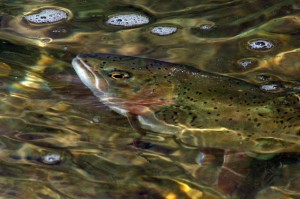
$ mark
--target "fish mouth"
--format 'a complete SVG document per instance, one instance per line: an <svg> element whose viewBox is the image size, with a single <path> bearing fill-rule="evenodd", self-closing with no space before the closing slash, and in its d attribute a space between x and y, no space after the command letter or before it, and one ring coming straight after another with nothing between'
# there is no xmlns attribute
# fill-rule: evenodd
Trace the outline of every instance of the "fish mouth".
<svg viewBox="0 0 300 199"><path fill-rule="evenodd" d="M107 83L100 73L95 73L91 66L88 65L80 56L81 55L77 55L72 61L72 65L77 74L82 82L98 97L100 98L103 97L107 90L108 85Z"/></svg>

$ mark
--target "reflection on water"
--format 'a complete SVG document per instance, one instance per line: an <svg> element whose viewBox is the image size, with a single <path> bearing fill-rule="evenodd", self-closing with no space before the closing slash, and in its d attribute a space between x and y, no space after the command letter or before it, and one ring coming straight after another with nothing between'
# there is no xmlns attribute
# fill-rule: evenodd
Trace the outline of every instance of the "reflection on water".
<svg viewBox="0 0 300 199"><path fill-rule="evenodd" d="M163 198L167 199L196 198L298 198L300 193L299 182L299 105L300 5L299 0L226 0L186 1L95 1L16 1L5 0L0 3L0 132L0 156L1 166L0 196L4 198ZM71 62L76 55L83 53L107 53L148 58L188 65L206 71L245 80L268 97L281 95L279 108L270 112L269 103L259 106L261 98L253 105L253 100L237 94L239 87L225 93L240 111L233 115L238 123L226 123L214 113L224 118L231 117L224 104L231 104L222 98L222 89L211 83L217 92L211 94L204 113L185 106L196 99L204 103L200 96L204 91L196 91L190 99L182 99L182 107L170 106L155 110L156 117L169 123L178 122L175 126L188 125L197 120L197 128L222 127L216 130L226 135L226 129L235 131L227 136L210 136L212 145L203 145L195 142L199 132L187 131L181 140L166 132L158 125L152 128L136 128L142 120L128 122L127 118L113 110L106 104L100 102L81 81L72 67ZM244 145L233 147L237 135L243 138L243 134L237 134L246 123L248 131L258 142L251 150ZM267 137L255 127L260 121L248 122L256 112L255 107L264 112L259 118L266 131L275 132ZM167 95L167 99L172 100L168 92L183 85L179 80L170 87L156 86L156 90ZM192 80L192 76L183 76L185 81L197 86L206 86ZM243 93L253 97L256 91L251 89ZM197 88L185 83L185 90ZM213 99L222 99L217 106ZM276 151L279 146L288 149ZM138 72L146 73L144 68ZM295 147L290 147L292 141Z"/></svg>

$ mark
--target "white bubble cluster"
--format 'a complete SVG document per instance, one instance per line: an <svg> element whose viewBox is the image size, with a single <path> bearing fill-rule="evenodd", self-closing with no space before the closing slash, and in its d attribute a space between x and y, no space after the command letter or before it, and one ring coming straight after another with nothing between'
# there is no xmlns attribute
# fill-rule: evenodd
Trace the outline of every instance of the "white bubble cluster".
<svg viewBox="0 0 300 199"><path fill-rule="evenodd" d="M272 48L273 47L273 43L269 42L271 41L261 40L255 40L250 42L249 43L249 47L256 50L267 50Z"/></svg>
<svg viewBox="0 0 300 199"><path fill-rule="evenodd" d="M239 60L239 65L244 66L242 67L246 68L252 64L252 60L241 60L240 62Z"/></svg>
<svg viewBox="0 0 300 199"><path fill-rule="evenodd" d="M257 75L256 78L261 81L266 81L270 79L271 77L267 75Z"/></svg>
<svg viewBox="0 0 300 199"><path fill-rule="evenodd" d="M25 19L30 22L33 23L39 24L44 23L52 23L64 20L68 18L68 17L67 13L61 10L53 9L44 9L40 11L42 12L36 13L38 14L33 14L24 16Z"/></svg>
<svg viewBox="0 0 300 199"><path fill-rule="evenodd" d="M119 14L121 15L116 15L109 18L106 22L108 24L117 26L121 26L130 27L137 26L150 23L149 22L149 18L145 16L138 14Z"/></svg>
<svg viewBox="0 0 300 199"><path fill-rule="evenodd" d="M47 164L55 164L61 161L61 156L58 154L48 154L42 157L42 161Z"/></svg>
<svg viewBox="0 0 300 199"><path fill-rule="evenodd" d="M213 28L213 25L211 24L203 24L202 26L201 24L199 28L202 30L209 30Z"/></svg>
<svg viewBox="0 0 300 199"><path fill-rule="evenodd" d="M267 85L262 85L260 88L265 91L277 91L279 88L279 86L275 84L271 84Z"/></svg>
<svg viewBox="0 0 300 199"><path fill-rule="evenodd" d="M152 28L151 33L162 36L169 35L170 35L176 32L177 31L177 27L165 26L159 26Z"/></svg>

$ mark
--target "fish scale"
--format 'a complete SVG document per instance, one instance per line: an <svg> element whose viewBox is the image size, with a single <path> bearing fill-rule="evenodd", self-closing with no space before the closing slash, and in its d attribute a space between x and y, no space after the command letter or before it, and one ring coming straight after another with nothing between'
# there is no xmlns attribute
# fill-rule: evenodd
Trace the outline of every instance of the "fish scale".
<svg viewBox="0 0 300 199"><path fill-rule="evenodd" d="M269 153L299 150L300 127L299 122L300 115L299 106L299 98L297 94L285 92L268 92L263 90L258 86L233 78L214 74L202 71L189 66L164 62L150 59L115 55L100 54L86 55L77 56L72 62L75 70L85 85L91 89L101 102L117 112L129 118L135 118L141 128L158 133L175 135L176 139L184 145L191 147L209 147L225 149L241 149L261 153Z"/></svg>

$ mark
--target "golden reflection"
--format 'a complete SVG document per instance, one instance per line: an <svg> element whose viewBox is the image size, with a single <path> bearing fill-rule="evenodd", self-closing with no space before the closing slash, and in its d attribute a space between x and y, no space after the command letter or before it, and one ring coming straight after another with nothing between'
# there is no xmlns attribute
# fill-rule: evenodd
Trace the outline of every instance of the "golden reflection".
<svg viewBox="0 0 300 199"><path fill-rule="evenodd" d="M165 199L177 199L177 197L175 193L168 193L165 197Z"/></svg>
<svg viewBox="0 0 300 199"><path fill-rule="evenodd" d="M9 75L11 71L11 67L7 64L2 62L0 62L0 76L8 76Z"/></svg>

